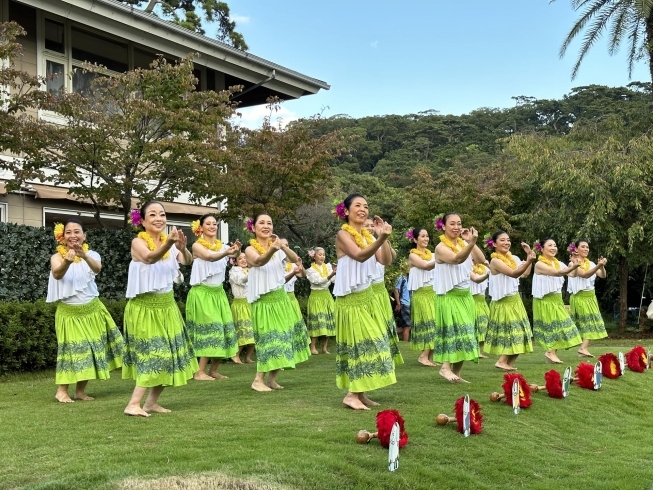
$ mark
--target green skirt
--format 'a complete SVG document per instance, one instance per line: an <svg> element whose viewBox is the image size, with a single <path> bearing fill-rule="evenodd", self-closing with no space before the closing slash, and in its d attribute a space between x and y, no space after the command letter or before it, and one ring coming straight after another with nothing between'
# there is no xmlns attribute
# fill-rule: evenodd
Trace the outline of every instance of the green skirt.
<svg viewBox="0 0 653 490"><path fill-rule="evenodd" d="M475 323L476 337L478 342L484 342L485 340L488 326L489 316L489 309L484 294L473 295L474 303L475 303L476 319Z"/></svg>
<svg viewBox="0 0 653 490"><path fill-rule="evenodd" d="M282 287L265 294L252 304L252 323L257 355L257 372L268 372L279 369L292 369L297 364L306 360L310 356L309 341L304 322L298 316L284 288Z"/></svg>
<svg viewBox="0 0 653 490"><path fill-rule="evenodd" d="M303 315L298 301L296 297L294 292L287 292L287 294L292 306L296 312L297 316L303 320Z"/></svg>
<svg viewBox="0 0 653 490"><path fill-rule="evenodd" d="M185 385L199 368L195 354L179 308L175 302L173 291L161 294L147 293L136 296L128 301L124 314L125 354L123 360L122 379L135 379L137 387L176 386Z"/></svg>
<svg viewBox="0 0 653 490"><path fill-rule="evenodd" d="M513 355L533 352L531 328L527 314L519 294L514 294L496 301L492 301L489 308L489 319L486 337L483 352L500 355Z"/></svg>
<svg viewBox="0 0 653 490"><path fill-rule="evenodd" d="M186 305L186 324L196 357L218 358L225 359L233 357L238 352L238 343L232 315L223 285L216 286L200 285L192 286L188 294Z"/></svg>
<svg viewBox="0 0 653 490"><path fill-rule="evenodd" d="M421 351L434 349L435 343L435 331L436 333L435 320L436 313L435 308L435 293L432 286L426 286L415 290L412 294L410 306L411 320L412 325L411 334L411 349Z"/></svg>
<svg viewBox="0 0 653 490"><path fill-rule="evenodd" d="M556 349L567 349L579 344L581 344L582 340L576 327L566 310L560 293L550 293L539 299L533 297L533 327L534 337L537 344L549 350Z"/></svg>
<svg viewBox="0 0 653 490"><path fill-rule="evenodd" d="M339 388L355 393L359 393L376 389L396 383L395 365L391 351L386 320L374 301L374 294L369 287L363 291L336 298L335 303L336 344L336 383Z"/></svg>
<svg viewBox="0 0 653 490"><path fill-rule="evenodd" d="M57 342L57 359L55 379L56 384L70 384L82 381L98 379L109 379L110 371L121 367L124 345L123 338L109 313L97 297L83 305L71 305L63 303L58 303L55 315L55 327Z"/></svg>
<svg viewBox="0 0 653 490"><path fill-rule="evenodd" d="M310 337L330 336L335 336L335 325L334 312L335 302L329 290L312 290L308 299L307 312L307 323L308 333Z"/></svg>
<svg viewBox="0 0 653 490"><path fill-rule="evenodd" d="M454 363L467 360L478 362L479 350L475 332L475 304L469 289L462 289L454 288L445 294L436 296L435 304L436 314L436 333L433 359L437 362L447 362Z"/></svg>
<svg viewBox="0 0 653 490"><path fill-rule="evenodd" d="M399 349L399 341L396 329L396 325L388 293L385 287L384 283L373 283L370 288L372 291L374 300L377 308L381 314L386 326L388 338L393 360L396 365L403 364L403 359Z"/></svg>
<svg viewBox="0 0 653 490"><path fill-rule="evenodd" d="M238 346L250 345L255 343L251 317L251 305L248 303L246 298L235 298L231 305L231 311L236 331Z"/></svg>
<svg viewBox="0 0 653 490"><path fill-rule="evenodd" d="M602 316L600 312L594 289L589 291L579 291L578 293L571 295L570 302L570 307L571 317L577 327L582 339L592 340L606 338L607 334Z"/></svg>

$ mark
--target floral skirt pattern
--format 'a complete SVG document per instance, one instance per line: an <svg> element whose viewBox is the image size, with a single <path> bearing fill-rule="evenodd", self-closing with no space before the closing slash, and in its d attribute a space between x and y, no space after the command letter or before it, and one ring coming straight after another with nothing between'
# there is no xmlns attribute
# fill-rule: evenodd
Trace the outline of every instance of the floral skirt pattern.
<svg viewBox="0 0 653 490"><path fill-rule="evenodd" d="M421 351L430 350L434 349L435 343L435 331L436 333L435 320L436 313L435 306L435 292L432 286L425 286L414 291L411 298L411 322L412 326L411 333L411 349Z"/></svg>
<svg viewBox="0 0 653 490"><path fill-rule="evenodd" d="M582 343L582 340L576 327L566 310L560 293L550 293L539 299L533 297L533 326L534 338L537 344L549 350L558 349L566 349Z"/></svg>
<svg viewBox="0 0 653 490"><path fill-rule="evenodd" d="M236 331L238 346L250 345L255 343L251 315L251 307L246 298L235 298L232 302L231 307L231 311Z"/></svg>
<svg viewBox="0 0 653 490"><path fill-rule="evenodd" d="M531 326L521 298L517 293L492 302L489 308L489 319L486 337L483 352L500 355L513 355L533 352Z"/></svg>
<svg viewBox="0 0 653 490"><path fill-rule="evenodd" d="M404 361L399 349L399 341L393 312L388 293L385 288L384 283L373 283L370 287L377 308L381 314L385 323L393 360L396 365L403 364Z"/></svg>
<svg viewBox="0 0 653 490"><path fill-rule="evenodd" d="M435 302L436 316L436 333L433 360L440 363L445 362L453 363L470 360L478 363L479 350L475 332L475 307L473 298L469 289L453 288L445 294L437 294Z"/></svg>
<svg viewBox="0 0 653 490"><path fill-rule="evenodd" d="M588 291L579 291L578 293L571 295L570 302L570 309L571 317L577 327L582 339L594 340L608 337L594 290Z"/></svg>
<svg viewBox="0 0 653 490"><path fill-rule="evenodd" d="M330 336L335 336L335 321L334 314L335 302L329 290L312 290L309 297L307 308L307 323L308 333L310 337Z"/></svg>
<svg viewBox="0 0 653 490"><path fill-rule="evenodd" d="M473 295L476 312L476 322L475 320L476 337L478 342L484 342L485 340L489 318L489 308L484 294Z"/></svg>

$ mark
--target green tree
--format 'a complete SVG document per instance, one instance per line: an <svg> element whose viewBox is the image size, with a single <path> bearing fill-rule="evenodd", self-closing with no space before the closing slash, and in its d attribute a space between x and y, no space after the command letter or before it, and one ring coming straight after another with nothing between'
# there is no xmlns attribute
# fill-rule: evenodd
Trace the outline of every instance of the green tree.
<svg viewBox="0 0 653 490"><path fill-rule="evenodd" d="M216 22L218 27L216 36L219 41L226 43L238 49L246 51L248 47L242 34L236 31L236 22L231 19L229 5L225 2L214 0L118 0L118 1L139 7L145 4L144 11L155 13L155 8L158 4L163 15L182 27L201 34L205 34L203 22ZM204 18L197 14L195 10L201 10Z"/></svg>
<svg viewBox="0 0 653 490"><path fill-rule="evenodd" d="M577 11L583 11L570 30L560 48L560 57L564 56L573 40L584 31L583 37L578 57L572 70L572 80L576 77L583 60L591 48L607 30L608 36L608 51L610 55L614 55L625 41L628 45L628 74L630 79L636 62L643 59L648 62L651 78L653 82L653 59L651 55L651 48L653 40L653 0L570 0L571 6Z"/></svg>
<svg viewBox="0 0 653 490"><path fill-rule="evenodd" d="M10 162L0 161L0 165L16 175L10 186L15 189L24 181L36 179L70 187L70 193L93 204L98 222L101 207L122 207L125 227L133 199L146 200L153 198L172 200L188 192L195 203L208 198L225 198L228 190L219 184L229 162L232 132L227 121L235 111L228 101L232 92L195 92L192 55L175 64L169 64L163 57L155 61L150 69L138 69L111 77L102 76L103 68L93 65L85 65L86 76L94 76L89 91L53 97L41 107L59 114L66 120L64 125L56 125L33 119L25 122L20 135L23 159ZM224 127L227 141L218 137L216 127Z"/></svg>

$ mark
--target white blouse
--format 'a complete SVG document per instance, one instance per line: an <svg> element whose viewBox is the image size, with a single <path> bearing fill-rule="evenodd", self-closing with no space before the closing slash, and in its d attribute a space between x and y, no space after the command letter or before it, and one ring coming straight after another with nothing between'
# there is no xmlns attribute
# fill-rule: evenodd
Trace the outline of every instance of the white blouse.
<svg viewBox="0 0 653 490"><path fill-rule="evenodd" d="M411 266L408 277L408 287L409 291L415 291L421 287L432 286L435 275L435 269L429 270L424 270L414 266ZM435 254L432 254L432 260L427 263L435 262Z"/></svg>
<svg viewBox="0 0 653 490"><path fill-rule="evenodd" d="M594 274L588 278L582 278L578 276L574 277L568 277L567 290L570 294L575 294L581 291L590 291L595 289L596 274ZM590 261L590 269L596 267L595 263ZM568 266L572 266L571 262Z"/></svg>
<svg viewBox="0 0 653 490"><path fill-rule="evenodd" d="M286 292L290 292L294 293L295 284L298 278L297 275L296 275L286 282L285 283L285 288ZM291 270L286 272L285 269L285 263L284 266L284 281L285 279L285 275L286 275L293 271L297 270L297 268L296 264L293 264L293 266Z"/></svg>
<svg viewBox="0 0 653 490"><path fill-rule="evenodd" d="M333 269L331 263L326 263L327 273L327 277L322 277L319 272L312 267L312 266L306 269L307 278L311 286L311 290L327 290L331 284L335 282L335 276L330 279L327 278L332 274Z"/></svg>
<svg viewBox="0 0 653 490"><path fill-rule="evenodd" d="M493 273L489 282L489 295L494 302L504 298L518 293L519 282L519 278L513 278L501 273L494 275ZM516 264L518 268L522 262L517 256L511 254L512 257Z"/></svg>
<svg viewBox="0 0 653 490"><path fill-rule="evenodd" d="M385 277L385 266L384 266L377 261L376 262L374 277L372 279L372 284L384 283Z"/></svg>
<svg viewBox="0 0 653 490"><path fill-rule="evenodd" d="M376 267L377 261L374 255L362 263L357 261L350 257L345 255L338 260L333 293L336 297L358 292L362 291L369 287L378 273Z"/></svg>
<svg viewBox="0 0 653 490"><path fill-rule="evenodd" d="M534 298L541 299L547 294L554 293L561 293L565 277L563 276L558 277L541 274L535 273L532 282L532 295ZM565 267L565 264L561 262L560 265L561 268Z"/></svg>
<svg viewBox="0 0 653 490"><path fill-rule="evenodd" d="M459 264L436 263L434 271L434 275L435 279L433 285L436 294L444 294L453 289L469 289L470 281L469 277L473 267L471 255L463 263Z"/></svg>
<svg viewBox="0 0 653 490"><path fill-rule="evenodd" d="M245 274L242 267L238 266L233 266L229 273L229 278L231 289L234 299L239 299L246 298L247 296L248 274Z"/></svg>
<svg viewBox="0 0 653 490"><path fill-rule="evenodd" d="M177 259L179 252L174 244L169 251L169 258L162 259L153 264L148 264L132 260L129 266L126 298L133 298L140 294L151 293L162 294L172 291L173 287L173 283L179 274L179 266Z"/></svg>
<svg viewBox="0 0 653 490"><path fill-rule="evenodd" d="M48 289L46 301L49 303L59 301L66 304L75 305L87 304L95 298L100 296L94 279L96 275L85 261L81 260L70 264L63 278L58 280L54 278L51 271L49 276ZM97 252L88 250L87 255L100 263L101 257Z"/></svg>
<svg viewBox="0 0 653 490"><path fill-rule="evenodd" d="M199 258L194 258L190 280L191 287L192 286L200 284L211 286L220 286L225 280L228 257L226 256L217 261L209 261ZM218 252L210 251L211 254L222 253L229 249L224 243L222 247Z"/></svg>
<svg viewBox="0 0 653 490"><path fill-rule="evenodd" d="M260 296L280 288L284 286L285 282L285 274L283 262L285 255L284 251L278 250L264 266L250 268L249 273L247 299L249 303L253 303L258 300Z"/></svg>

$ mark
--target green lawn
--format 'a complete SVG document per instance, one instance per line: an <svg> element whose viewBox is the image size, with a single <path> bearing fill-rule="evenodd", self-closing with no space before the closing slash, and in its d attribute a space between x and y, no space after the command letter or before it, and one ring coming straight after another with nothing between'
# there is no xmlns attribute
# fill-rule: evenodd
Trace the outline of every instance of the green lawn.
<svg viewBox="0 0 653 490"><path fill-rule="evenodd" d="M573 386L568 400L549 399L544 393L533 394L533 406L515 416L507 405L491 403L488 398L491 391L501 391L502 373L493 367L494 359L466 364L463 374L471 385L449 384L437 375L437 369L418 366L416 355L402 342L405 364L397 368L397 384L370 394L386 408L396 408L403 414L410 439L400 454L400 467L395 474L387 472L387 453L375 439L364 447L353 442L358 429L374 430L376 411L356 412L341 406L342 393L334 385L334 354L314 356L295 370L281 373L278 380L287 389L271 393L255 393L249 388L256 366L227 364L221 371L231 379L211 382L191 382L186 387L165 389L160 404L173 410L171 414L155 414L148 419L126 417L122 413L134 383L121 380L117 371L108 382L91 382L87 391L96 401L56 404L53 372L7 377L0 382L0 488L61 489L131 488L135 480L174 476L188 477L209 472L266 483L277 488L317 489L380 488L488 489L492 488L575 489L650 489L653 482L653 417L651 406L653 370L640 374L628 371L620 380L606 380L598 393ZM467 393L481 404L486 420L482 434L465 439L453 426L435 426L435 415L452 412L455 399ZM543 350L538 349L535 354L524 356L516 363L528 381L543 384L543 373L552 367L544 364ZM590 349L596 354L629 350L637 341L595 342ZM558 355L575 368L579 361L574 349ZM230 488L256 488L244 485Z"/></svg>

